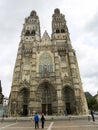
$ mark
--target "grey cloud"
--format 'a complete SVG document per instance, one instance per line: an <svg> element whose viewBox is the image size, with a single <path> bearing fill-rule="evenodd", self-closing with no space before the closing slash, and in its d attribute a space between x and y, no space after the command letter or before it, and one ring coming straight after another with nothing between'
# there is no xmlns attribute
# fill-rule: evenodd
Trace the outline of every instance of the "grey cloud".
<svg viewBox="0 0 98 130"><path fill-rule="evenodd" d="M92 54L92 57L89 56L89 53L88 56L85 55L85 57L83 59L80 59L78 60L79 61L79 64L81 69L80 71L81 71L81 74L83 77L85 77L85 78L91 78L92 79L93 77L96 77L98 79L98 62L97 61L96 58L93 58L94 57L94 54ZM96 57L98 57L97 55ZM88 56L89 56L89 57Z"/></svg>
<svg viewBox="0 0 98 130"><path fill-rule="evenodd" d="M94 37L92 36L93 37L88 37L91 36L87 34L90 32L87 32L87 33L77 40L74 44L77 51L76 50L78 62L80 70L81 77L83 84L84 91L88 91L92 93L94 95L98 90L98 79L97 81L98 77L98 59L97 61L98 57L98 47L97 42L94 41ZM86 37L86 41L85 39Z"/></svg>
<svg viewBox="0 0 98 130"><path fill-rule="evenodd" d="M86 77L82 77L83 81L82 79L83 83L84 92L85 91L87 91L94 95L97 93L98 89L98 82L97 77L88 78Z"/></svg>
<svg viewBox="0 0 98 130"><path fill-rule="evenodd" d="M98 13L97 11L90 21L87 22L85 26L85 30L87 30L89 32L93 33L97 35L96 33L98 33Z"/></svg>
<svg viewBox="0 0 98 130"><path fill-rule="evenodd" d="M84 77L93 78L91 77L96 77L98 80L98 70L95 69L97 68L93 69L93 72L90 68L88 73L84 73L82 74ZM87 69L87 71L88 71L88 70Z"/></svg>

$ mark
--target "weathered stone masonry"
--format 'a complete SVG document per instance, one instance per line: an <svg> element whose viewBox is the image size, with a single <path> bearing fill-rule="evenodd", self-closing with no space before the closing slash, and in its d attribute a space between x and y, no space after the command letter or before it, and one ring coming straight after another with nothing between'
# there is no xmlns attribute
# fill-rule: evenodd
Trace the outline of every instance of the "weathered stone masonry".
<svg viewBox="0 0 98 130"><path fill-rule="evenodd" d="M25 23L24 23L21 35L16 61L14 69L12 82L11 91L9 99L9 115L13 116L14 115L29 115L35 112L36 111L39 113L44 113L49 115L56 114L64 114L65 110L68 114L88 114L88 110L86 101L82 87L82 86L78 65L76 55L74 50L72 47L69 34L68 28L66 24L65 16L61 13L59 9L55 9L53 14L52 17L52 30L51 39L46 30L42 37L41 36L40 27L40 23L39 18L36 12L37 11L32 11L29 16L25 19Z"/></svg>

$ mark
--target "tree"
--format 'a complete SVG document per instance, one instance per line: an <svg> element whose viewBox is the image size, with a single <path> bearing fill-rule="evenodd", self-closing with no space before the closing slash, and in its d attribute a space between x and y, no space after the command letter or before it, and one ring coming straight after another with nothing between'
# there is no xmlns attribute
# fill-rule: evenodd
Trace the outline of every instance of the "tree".
<svg viewBox="0 0 98 130"><path fill-rule="evenodd" d="M97 102L95 98L94 97L91 97L87 98L87 100L88 108L91 109L96 110L97 104Z"/></svg>

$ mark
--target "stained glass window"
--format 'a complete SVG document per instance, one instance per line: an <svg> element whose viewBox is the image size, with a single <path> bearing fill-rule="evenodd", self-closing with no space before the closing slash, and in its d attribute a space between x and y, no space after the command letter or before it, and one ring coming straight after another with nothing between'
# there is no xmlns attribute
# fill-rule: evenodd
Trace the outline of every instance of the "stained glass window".
<svg viewBox="0 0 98 130"><path fill-rule="evenodd" d="M53 67L52 58L50 54L46 52L45 52L40 56L39 61L39 71L40 73L44 71L45 70L47 70L49 72L53 72Z"/></svg>

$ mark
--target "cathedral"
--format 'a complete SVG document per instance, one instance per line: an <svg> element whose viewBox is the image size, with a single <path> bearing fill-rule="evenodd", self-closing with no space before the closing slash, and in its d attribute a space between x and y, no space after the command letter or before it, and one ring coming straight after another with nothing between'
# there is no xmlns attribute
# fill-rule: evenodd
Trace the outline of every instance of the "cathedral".
<svg viewBox="0 0 98 130"><path fill-rule="evenodd" d="M88 114L88 109L87 105L82 86L77 59L76 56L75 51L72 46L67 25L66 26L66 21L65 17L60 11L57 7L52 16L52 31L51 38L48 34L46 30L41 38L40 21L36 11L33 10L27 18L25 18L25 22L24 22L19 45L15 64L12 81L11 90L9 98L8 110L10 116L18 115L19 116L27 116L31 115L36 112L41 113L43 113L47 115L60 115L65 113L73 115L83 115Z"/></svg>

